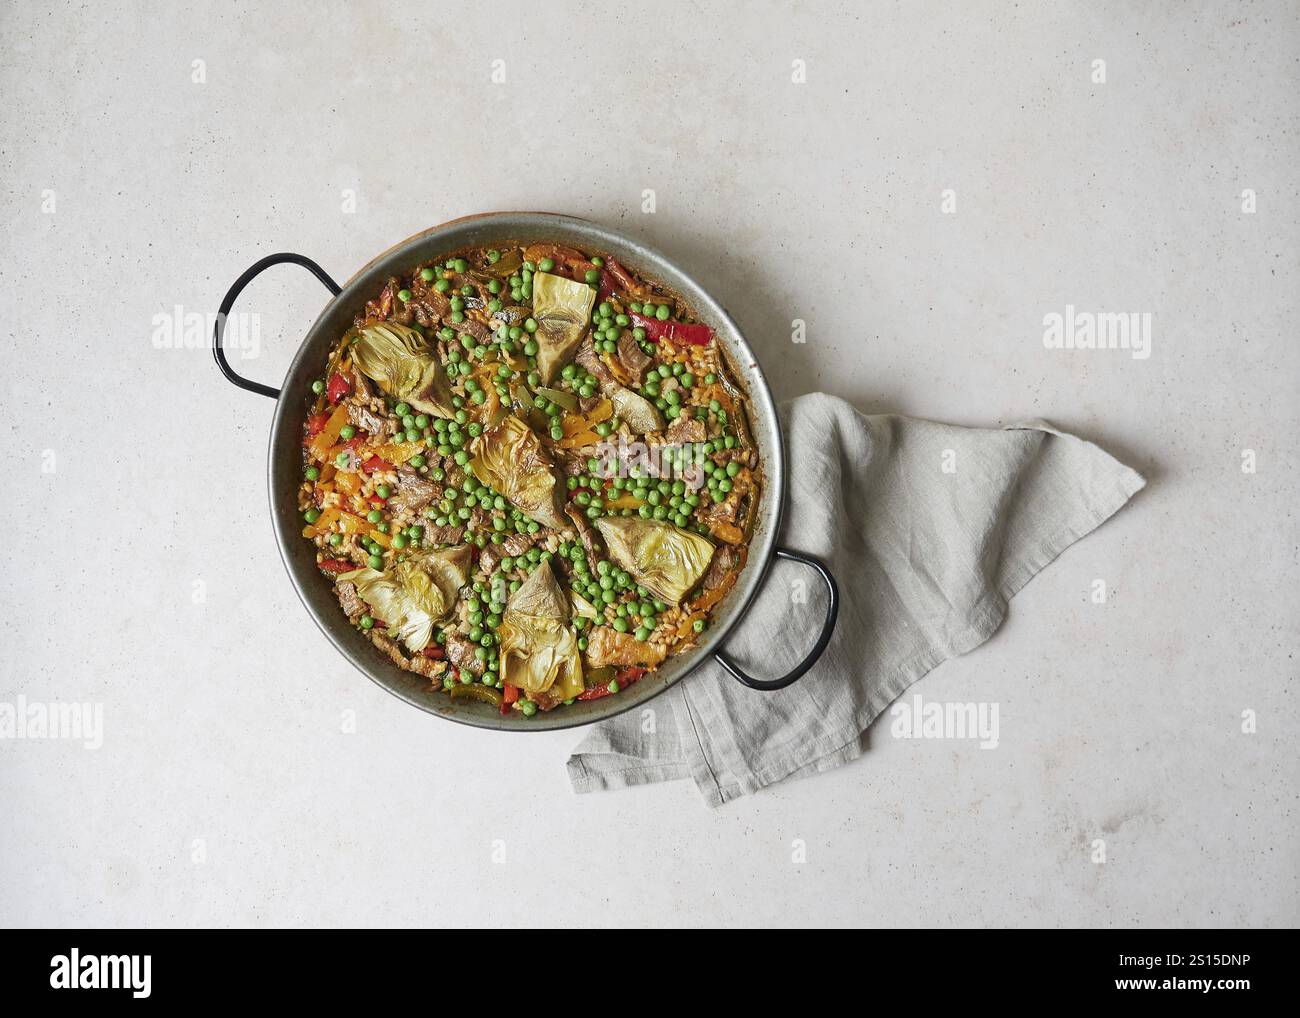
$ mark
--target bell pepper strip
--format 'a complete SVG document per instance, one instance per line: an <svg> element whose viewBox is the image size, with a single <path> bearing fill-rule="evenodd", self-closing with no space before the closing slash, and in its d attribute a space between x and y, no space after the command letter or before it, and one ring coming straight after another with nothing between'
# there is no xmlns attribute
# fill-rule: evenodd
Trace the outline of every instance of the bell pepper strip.
<svg viewBox="0 0 1300 1018"><path fill-rule="evenodd" d="M502 715L508 714L511 709L511 705L518 701L519 697L519 687L507 683L503 685L503 696L500 711Z"/></svg>
<svg viewBox="0 0 1300 1018"><path fill-rule="evenodd" d="M308 417L306 429L308 438L318 435L325 427L329 421L331 416L330 412L322 412Z"/></svg>
<svg viewBox="0 0 1300 1018"><path fill-rule="evenodd" d="M647 673L648 669L637 666L628 666L621 669L616 673L615 678L621 685L627 685L636 681Z"/></svg>
<svg viewBox="0 0 1300 1018"><path fill-rule="evenodd" d="M576 698L582 700L598 699L612 694L608 687L611 680L615 679L615 669L611 666L601 666L587 671L583 678L588 688Z"/></svg>
<svg viewBox="0 0 1300 1018"><path fill-rule="evenodd" d="M568 436L555 443L557 447L564 449L578 448L590 445L595 445L602 441L601 437L595 431L582 431Z"/></svg>
<svg viewBox="0 0 1300 1018"><path fill-rule="evenodd" d="M356 568L351 562L333 559L323 559L318 563L318 567L325 572L337 575L338 574L348 572Z"/></svg>
<svg viewBox="0 0 1300 1018"><path fill-rule="evenodd" d="M606 257L605 262L605 271L612 276L617 286L632 295L639 295L643 288L619 262L612 257Z"/></svg>
<svg viewBox="0 0 1300 1018"><path fill-rule="evenodd" d="M601 269L597 294L597 301L600 302L606 301L609 297L616 295L618 289L618 285L615 279L607 269Z"/></svg>
<svg viewBox="0 0 1300 1018"><path fill-rule="evenodd" d="M335 484L336 490L347 496L357 495L360 491L362 482L359 474L342 471L336 474Z"/></svg>
<svg viewBox="0 0 1300 1018"><path fill-rule="evenodd" d="M394 465L385 460L377 455L372 455L361 463L362 469L369 473L373 473L379 471L390 471L395 469Z"/></svg>
<svg viewBox="0 0 1300 1018"><path fill-rule="evenodd" d="M327 463L331 460L330 451L336 443L342 429L348 422L347 406L339 406L329 414L327 421L317 433L312 436L308 444L308 450L315 459L323 463Z"/></svg>
<svg viewBox="0 0 1300 1018"><path fill-rule="evenodd" d="M352 391L351 382L339 372L335 372L329 379L326 390L326 396L331 404L337 404Z"/></svg>
<svg viewBox="0 0 1300 1018"><path fill-rule="evenodd" d="M663 321L634 313L629 316L633 324L644 329L648 338L654 341L665 340L675 343L703 346L712 342L713 330L707 325L697 323L693 324L670 321Z"/></svg>
<svg viewBox="0 0 1300 1018"><path fill-rule="evenodd" d="M450 689L449 694L452 700L473 699L492 704L499 707L503 702L503 695L495 689L476 683L470 684L457 684Z"/></svg>

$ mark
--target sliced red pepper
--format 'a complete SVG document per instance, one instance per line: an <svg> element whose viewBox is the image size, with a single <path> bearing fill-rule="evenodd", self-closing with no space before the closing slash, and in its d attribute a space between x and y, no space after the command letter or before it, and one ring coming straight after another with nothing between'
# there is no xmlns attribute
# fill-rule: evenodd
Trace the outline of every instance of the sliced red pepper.
<svg viewBox="0 0 1300 1018"><path fill-rule="evenodd" d="M325 559L318 563L319 568L329 573L336 574L347 572L352 570L356 567L350 562L332 559Z"/></svg>
<svg viewBox="0 0 1300 1018"><path fill-rule="evenodd" d="M374 472L382 470L390 471L395 469L394 465L376 455L372 455L361 464L363 469L369 472ZM377 504L383 505L382 498Z"/></svg>
<svg viewBox="0 0 1300 1018"><path fill-rule="evenodd" d="M640 288L632 276L615 258L609 257L605 259L605 270L612 278L616 287L621 287L630 294Z"/></svg>
<svg viewBox="0 0 1300 1018"><path fill-rule="evenodd" d="M324 412L307 417L307 436L314 437L324 429L330 418L331 414L327 412Z"/></svg>
<svg viewBox="0 0 1300 1018"><path fill-rule="evenodd" d="M633 324L644 329L648 338L654 341L665 339L675 343L684 343L694 345L706 345L712 340L713 330L709 326L697 323L691 324L660 320L633 313L630 317Z"/></svg>
<svg viewBox="0 0 1300 1018"><path fill-rule="evenodd" d="M603 685L588 689L578 695L577 699L582 700L592 700L605 697L612 694L608 688L608 684Z"/></svg>
<svg viewBox="0 0 1300 1018"><path fill-rule="evenodd" d="M330 403L335 404L351 392L351 384L349 380L336 371L330 378L327 385L326 395Z"/></svg>
<svg viewBox="0 0 1300 1018"><path fill-rule="evenodd" d="M376 495L370 495L367 500L371 505L377 508L382 508L386 505L385 500Z"/></svg>
<svg viewBox="0 0 1300 1018"><path fill-rule="evenodd" d="M510 684L506 683L503 686L503 697L500 709L500 713L504 715L509 713L511 709L511 705L519 699L519 688Z"/></svg>
<svg viewBox="0 0 1300 1018"><path fill-rule="evenodd" d="M607 300L611 296L615 295L618 290L618 285L617 281L607 269L602 269L600 275L597 297L597 302L602 302Z"/></svg>
<svg viewBox="0 0 1300 1018"><path fill-rule="evenodd" d="M648 672L647 668L636 666L628 666L618 671L615 676L615 680L622 686L632 684Z"/></svg>

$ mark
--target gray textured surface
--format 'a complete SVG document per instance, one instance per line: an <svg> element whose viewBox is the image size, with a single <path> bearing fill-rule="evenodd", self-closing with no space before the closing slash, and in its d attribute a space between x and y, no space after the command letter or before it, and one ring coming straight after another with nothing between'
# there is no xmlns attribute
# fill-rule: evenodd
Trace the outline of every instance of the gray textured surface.
<svg viewBox="0 0 1300 1018"><path fill-rule="evenodd" d="M24 6L0 13L3 370L12 576L0 591L3 700L90 700L104 705L104 745L0 740L0 920L8 924L576 923L1295 924L1297 920L1296 606L1297 262L1297 13L1281 3L1191 13L1179 4L949 11L920 6L760 7L699 22L688 4L637 25L605 6L545 22L529 7L458 10L454 20L395 4L384 14L290 4L171 12ZM157 349L154 314L212 311L232 278L264 252L297 249L344 277L393 241L463 212L523 206L584 214L640 233L712 285L762 356L779 398L821 388L860 406L981 425L1037 416L1101 443L1151 479L1135 503L1026 587L991 643L922 680L926 697L1000 703L1001 745L897 740L879 723L860 762L709 812L686 783L575 798L562 766L576 736L502 737L441 724L375 689L320 639L283 576L265 514L264 459L270 404L221 381L206 349ZM288 266L250 289L243 309L261 314L261 352L245 372L275 381L323 293ZM1044 350L1042 317L1065 306L1155 315L1152 357ZM807 344L789 343L791 319L807 321ZM506 60L507 83L490 83L493 59ZM956 190L956 214L939 211L943 189ZM1089 599L1096 578L1109 584L1105 606ZM792 60L806 60L807 83L791 83ZM1092 60L1106 60L1107 83L1090 81ZM656 214L640 212L644 188L656 190Z"/></svg>

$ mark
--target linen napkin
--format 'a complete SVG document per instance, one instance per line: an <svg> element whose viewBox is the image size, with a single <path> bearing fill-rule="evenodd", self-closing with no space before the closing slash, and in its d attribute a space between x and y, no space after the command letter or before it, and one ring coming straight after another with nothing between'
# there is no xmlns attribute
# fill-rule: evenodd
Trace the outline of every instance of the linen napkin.
<svg viewBox="0 0 1300 1018"><path fill-rule="evenodd" d="M893 415L862 415L842 399L810 393L780 406L787 441L788 503L780 544L821 558L838 580L841 598L838 628L820 661L797 683L779 692L750 691L711 660L645 706L593 726L567 762L571 785L579 793L690 777L711 807L785 779L822 772L860 756L861 734L904 690L944 660L974 649L992 635L1005 616L1008 600L1058 554L1117 512L1146 481L1093 444L1060 432L1039 420L997 429L971 429ZM795 563L776 562L749 611L727 641L728 652L753 676L773 679L788 670L812 644L824 618L825 593L816 573Z"/></svg>

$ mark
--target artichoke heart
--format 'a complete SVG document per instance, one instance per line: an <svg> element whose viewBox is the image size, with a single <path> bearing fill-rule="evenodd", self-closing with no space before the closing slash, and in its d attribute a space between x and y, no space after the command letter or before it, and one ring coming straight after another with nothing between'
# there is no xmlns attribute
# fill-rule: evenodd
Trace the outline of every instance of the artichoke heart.
<svg viewBox="0 0 1300 1018"><path fill-rule="evenodd" d="M480 437L477 455L469 462L475 477L497 491L526 515L552 529L561 529L569 524L557 505L558 492L553 461L532 430L515 416L507 416Z"/></svg>
<svg viewBox="0 0 1300 1018"><path fill-rule="evenodd" d="M676 606L697 583L710 565L715 546L700 535L686 531L666 522L636 517L606 517L595 520L595 524L606 544L611 558L635 577L637 581L666 603Z"/></svg>
<svg viewBox="0 0 1300 1018"><path fill-rule="evenodd" d="M569 625L569 607L548 561L542 561L528 578L510 597L497 632L502 681L533 695L549 692L561 699L574 698L584 690L581 660L575 633Z"/></svg>
<svg viewBox="0 0 1300 1018"><path fill-rule="evenodd" d="M643 397L629 389L619 386L611 392L610 397L616 416L625 421L635 434L648 434L664 431L663 419L655 406Z"/></svg>
<svg viewBox="0 0 1300 1018"><path fill-rule="evenodd" d="M387 571L362 568L341 574L337 579L355 584L358 596L369 606L372 617L386 624L392 635L401 640L412 653L419 653L431 641L433 626L445 620L453 610L459 590L468 581L474 550L469 544L455 547L435 550L408 558Z"/></svg>
<svg viewBox="0 0 1300 1018"><path fill-rule="evenodd" d="M596 292L591 286L549 273L538 271L532 278L533 316L539 327L533 337L538 344L537 369L543 383L549 385L565 362L569 360L581 342L589 323Z"/></svg>
<svg viewBox="0 0 1300 1018"><path fill-rule="evenodd" d="M396 323L384 322L361 327L352 348L353 361L362 373L376 382L388 395L406 402L422 411L446 418L454 417L453 394L450 383L435 351L415 329Z"/></svg>

